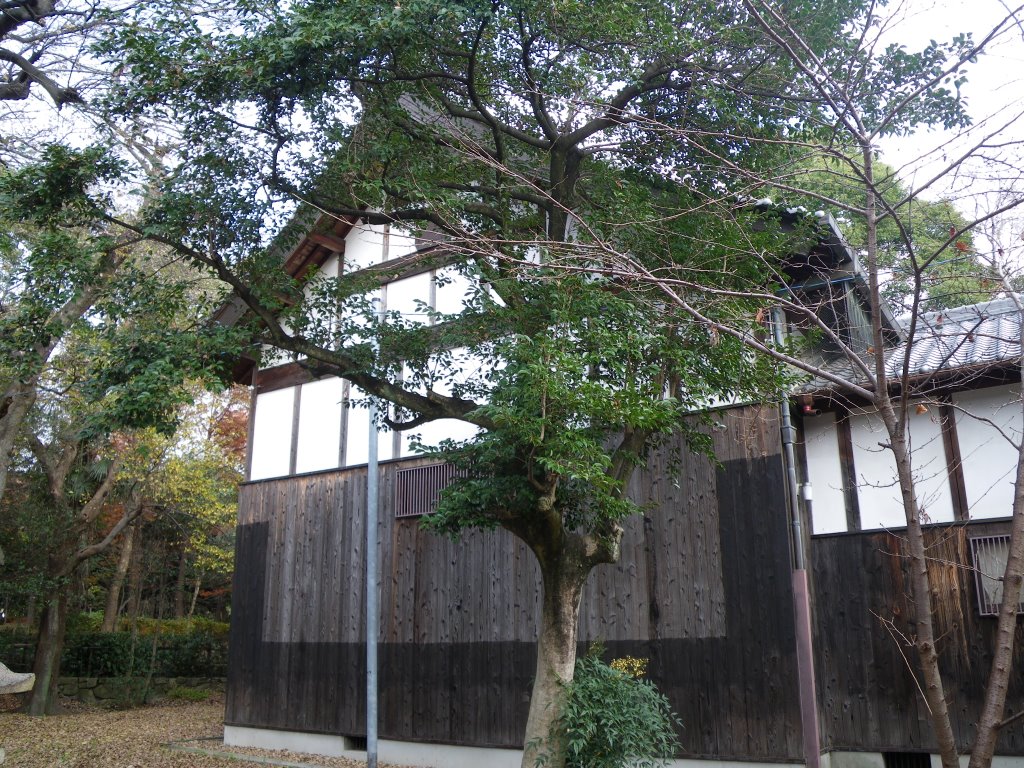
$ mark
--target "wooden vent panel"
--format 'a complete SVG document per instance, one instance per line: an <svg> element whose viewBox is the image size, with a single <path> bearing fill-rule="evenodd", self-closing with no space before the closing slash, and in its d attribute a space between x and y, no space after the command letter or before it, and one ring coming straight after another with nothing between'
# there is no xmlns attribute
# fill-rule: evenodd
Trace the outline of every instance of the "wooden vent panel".
<svg viewBox="0 0 1024 768"><path fill-rule="evenodd" d="M398 470L396 474L396 497L395 514L396 518L415 517L433 512L436 508L440 493L459 473L454 466L444 463L435 464Z"/></svg>

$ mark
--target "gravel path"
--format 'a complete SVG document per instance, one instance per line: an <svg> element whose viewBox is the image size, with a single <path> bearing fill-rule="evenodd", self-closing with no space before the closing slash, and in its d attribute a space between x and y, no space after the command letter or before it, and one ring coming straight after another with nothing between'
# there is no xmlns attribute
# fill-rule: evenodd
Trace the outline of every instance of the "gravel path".
<svg viewBox="0 0 1024 768"><path fill-rule="evenodd" d="M161 745L171 742L188 742L182 746L213 750L223 750L325 768L365 768L365 763L338 758L323 758L293 753L223 747L220 741L224 708L222 699L199 703L177 703L120 711L103 710L70 703L65 714L44 718L35 718L10 711L15 705L14 697L0 697L0 748L6 751L5 768L235 768L266 767L266 763L174 751Z"/></svg>

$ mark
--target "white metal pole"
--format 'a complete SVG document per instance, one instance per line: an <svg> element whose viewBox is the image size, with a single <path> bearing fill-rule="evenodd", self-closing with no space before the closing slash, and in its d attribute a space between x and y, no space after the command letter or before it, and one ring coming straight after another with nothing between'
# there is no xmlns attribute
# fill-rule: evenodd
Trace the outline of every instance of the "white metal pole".
<svg viewBox="0 0 1024 768"><path fill-rule="evenodd" d="M367 768L377 768L378 734L378 684L377 675L378 669L377 648L379 619L378 592L378 567L377 563L379 506L378 501L378 438L376 401L371 396L369 407L366 530L366 708ZM375 298L373 302L374 324L379 323L382 319L380 300ZM372 336L375 352L378 346L376 336Z"/></svg>

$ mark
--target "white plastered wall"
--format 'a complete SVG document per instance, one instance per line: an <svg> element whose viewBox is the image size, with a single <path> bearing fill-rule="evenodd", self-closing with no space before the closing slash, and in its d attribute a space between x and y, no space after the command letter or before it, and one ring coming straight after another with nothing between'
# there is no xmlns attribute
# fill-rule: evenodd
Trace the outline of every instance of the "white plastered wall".
<svg viewBox="0 0 1024 768"><path fill-rule="evenodd" d="M250 479L254 480L287 475L290 469L291 439L294 412L295 386L258 394L253 416L254 422L251 456Z"/></svg>
<svg viewBox="0 0 1024 768"><path fill-rule="evenodd" d="M343 379L332 377L302 385L299 414L296 465L297 473L337 468L339 464L343 408Z"/></svg>
<svg viewBox="0 0 1024 768"><path fill-rule="evenodd" d="M812 514L812 532L816 534L840 532L847 530L847 519L842 474L839 456L835 413L826 412L820 415L804 418L803 427L809 480L813 491Z"/></svg>
<svg viewBox="0 0 1024 768"><path fill-rule="evenodd" d="M905 527L906 521L892 452L881 444L888 443L888 436L880 418L874 411L851 415L850 422L861 524L864 529ZM932 405L920 413L911 405L910 424L911 460L918 499L924 522L951 522L954 518L947 463L938 408Z"/></svg>
<svg viewBox="0 0 1024 768"><path fill-rule="evenodd" d="M260 394L255 412L251 480L289 475L293 429L297 430L295 472L302 473L363 464L368 460L370 427L365 393L353 386L344 398L345 381L332 378L301 385L297 423L293 423L295 388ZM432 306L449 315L460 312L473 289L472 281L451 267L440 270L440 286L434 272L425 272L389 284L377 294L388 312L399 312L406 322L427 323L430 319L423 305ZM320 268L311 285L304 289L307 299L317 294L317 281L337 277L340 271L347 273L415 252L416 239L398 228L357 223L347 236L344 257L331 256ZM395 436L382 428L378 437L378 456L380 460L417 455L410 445L415 441L432 446L448 438L460 440L471 438L478 429L458 420L444 419ZM475 374L480 364L461 350L453 352L466 377ZM268 348L263 368L289 361L289 355ZM450 386L437 386L437 390L449 395Z"/></svg>
<svg viewBox="0 0 1024 768"><path fill-rule="evenodd" d="M1007 437L1015 441L1021 440L1022 426L1022 414L1019 385L987 388L956 393L952 399L957 412L955 419L970 519L977 519L1009 516L1011 514L1017 456L1016 450Z"/></svg>

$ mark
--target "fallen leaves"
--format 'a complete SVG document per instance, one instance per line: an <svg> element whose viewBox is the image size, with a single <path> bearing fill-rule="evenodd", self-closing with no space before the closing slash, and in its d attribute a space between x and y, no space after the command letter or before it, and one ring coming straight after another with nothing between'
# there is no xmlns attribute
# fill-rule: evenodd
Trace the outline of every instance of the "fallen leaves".
<svg viewBox="0 0 1024 768"><path fill-rule="evenodd" d="M6 701L0 702L0 748L6 750L6 761L2 768L59 768L237 768L263 766L267 764L230 758L227 753L252 755L275 760L304 763L321 768L363 768L366 762L277 751L224 747L222 743L224 708L223 698L206 702L168 704L121 711L88 708L73 703L65 714L44 718L37 718L10 711L13 697L6 697ZM174 751L163 745L172 742L187 742L182 746L197 747L210 751L224 751L224 757Z"/></svg>

